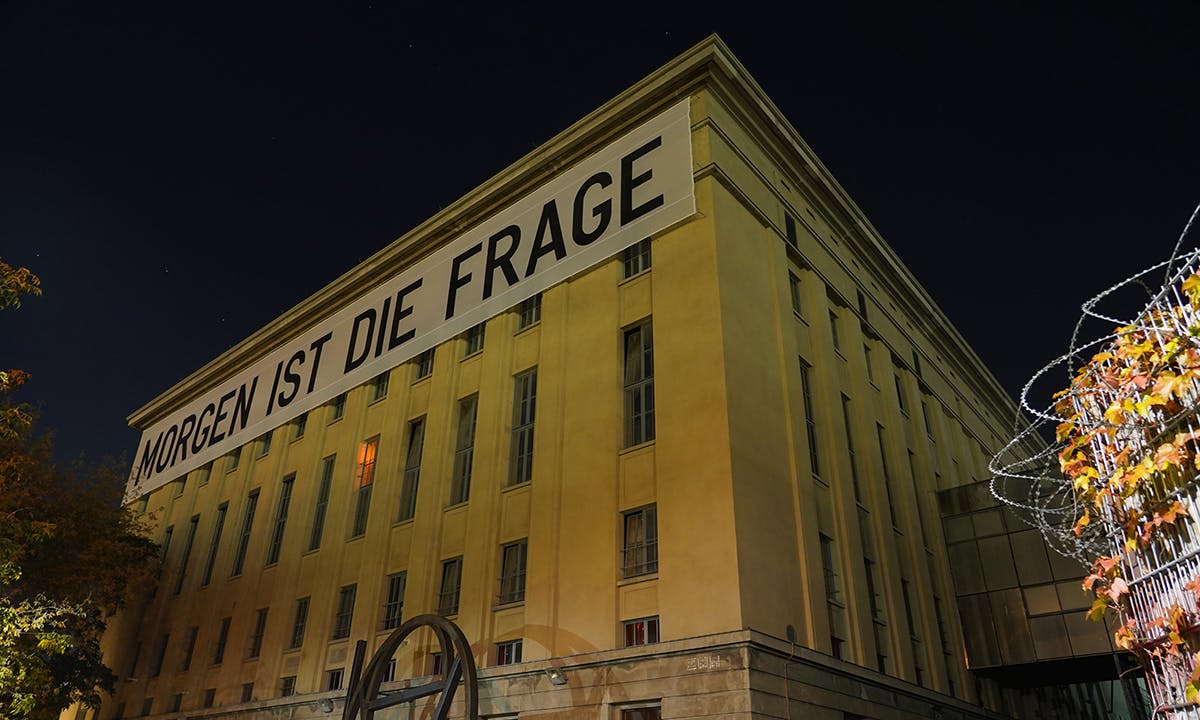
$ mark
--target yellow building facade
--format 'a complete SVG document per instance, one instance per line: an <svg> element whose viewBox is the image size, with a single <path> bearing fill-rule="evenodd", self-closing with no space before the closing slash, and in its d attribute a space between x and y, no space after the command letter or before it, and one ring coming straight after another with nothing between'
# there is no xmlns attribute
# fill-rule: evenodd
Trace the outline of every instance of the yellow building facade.
<svg viewBox="0 0 1200 720"><path fill-rule="evenodd" d="M608 718L771 717L833 718L1016 717L1040 702L970 669L937 493L981 482L1014 407L978 358L729 50L714 36L680 56L134 413L130 424L143 430L385 278L426 258L459 229L472 227L664 109L686 101L695 213L554 285L147 493L130 493L164 548L164 567L156 594L111 623L105 658L123 679L97 717L308 718L340 712L356 640L374 650L402 620L426 612L448 616L466 632L480 670L481 714L489 716ZM431 637L417 634L396 653L394 687L440 670Z"/></svg>

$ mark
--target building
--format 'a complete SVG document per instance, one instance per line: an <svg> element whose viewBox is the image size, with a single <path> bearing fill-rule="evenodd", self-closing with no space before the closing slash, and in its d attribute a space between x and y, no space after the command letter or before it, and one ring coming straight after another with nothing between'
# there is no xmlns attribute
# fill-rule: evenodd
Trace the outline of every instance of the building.
<svg viewBox="0 0 1200 720"><path fill-rule="evenodd" d="M129 422L143 431L128 498L154 522L166 563L156 595L114 621L106 640L106 658L124 679L98 720L146 716L169 718L323 717L341 704L355 640L376 648L402 619L426 612L450 616L473 642L485 716L643 719L697 717L915 718L1090 717L1116 705L1096 676L1059 671L1084 655L1112 660L1107 640L1071 645L1077 617L1079 567L979 580L979 558L1024 557L1030 539L982 494L988 460L1004 436L1015 407L963 339L731 52L713 36L655 72L134 413ZM402 646L395 658L395 682L442 671L427 637ZM1048 642L1047 586L1064 636ZM1038 637L1010 641L1021 622ZM548 668L561 670L565 686L549 682Z"/></svg>

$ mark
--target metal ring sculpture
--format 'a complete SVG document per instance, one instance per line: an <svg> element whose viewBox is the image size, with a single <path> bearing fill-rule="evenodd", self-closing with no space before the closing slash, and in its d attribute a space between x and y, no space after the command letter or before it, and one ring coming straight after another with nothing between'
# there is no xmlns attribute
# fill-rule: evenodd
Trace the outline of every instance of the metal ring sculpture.
<svg viewBox="0 0 1200 720"><path fill-rule="evenodd" d="M440 693L432 720L446 720L455 695L460 684L464 685L465 720L478 720L478 679L472 652L465 635L456 624L440 616L427 614L417 616L403 623L384 641L364 670L363 664L366 648L366 641L357 641L342 720L372 720L376 711ZM443 659L443 678L423 685L415 686L391 693L381 693L379 689L390 660L403 641L417 629L426 626L433 628L439 642Z"/></svg>

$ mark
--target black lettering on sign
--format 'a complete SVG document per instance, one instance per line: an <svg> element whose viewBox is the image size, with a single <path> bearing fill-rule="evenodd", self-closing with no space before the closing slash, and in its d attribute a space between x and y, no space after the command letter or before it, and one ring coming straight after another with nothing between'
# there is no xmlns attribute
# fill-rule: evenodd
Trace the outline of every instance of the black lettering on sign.
<svg viewBox="0 0 1200 720"><path fill-rule="evenodd" d="M411 328L403 333L399 333L400 321L411 315L413 311L412 305L405 305L405 298L422 286L423 278L419 278L412 283L400 290L396 296L396 312L393 318L389 334L388 351L392 350L415 336L415 328Z"/></svg>
<svg viewBox="0 0 1200 720"><path fill-rule="evenodd" d="M633 193L636 188L652 179L652 169L637 175L633 175L633 165L638 160L660 146L662 142L661 135L656 137L621 158L620 213L620 222L622 226L629 224L640 217L664 204L664 199L661 193L634 207L633 202Z"/></svg>
<svg viewBox="0 0 1200 720"><path fill-rule="evenodd" d="M333 337L332 331L326 334L312 343L310 350L314 353L312 363L312 368L310 372L309 382L307 387L306 394L313 392L319 368L323 346Z"/></svg>
<svg viewBox="0 0 1200 720"><path fill-rule="evenodd" d="M347 354L343 374L348 373L360 366L365 362L370 351L371 342L374 332L376 320L376 309L368 308L355 317L350 340L347 346ZM362 344L361 354L355 355L360 329L364 320L368 324Z"/></svg>
<svg viewBox="0 0 1200 720"><path fill-rule="evenodd" d="M275 403L278 386L283 367L283 363L282 361L277 364L275 371L271 390L268 396L268 405L266 409L266 415L269 416L273 411Z"/></svg>
<svg viewBox="0 0 1200 720"><path fill-rule="evenodd" d="M573 216L572 235L574 243L580 246L586 246L598 239L606 230L610 222L612 213L612 199L607 197L592 209L592 217L600 220L591 231L584 230L584 204L588 190L593 187L608 188L612 182L612 176L606 172L598 172L587 179L579 188L575 196L573 207Z"/></svg>
<svg viewBox="0 0 1200 720"><path fill-rule="evenodd" d="M524 277L528 278L535 272L538 259L542 256L553 252L556 262L566 258L566 250L555 199L551 199L544 206L535 237L533 248L530 255Z"/></svg>
<svg viewBox="0 0 1200 720"><path fill-rule="evenodd" d="M187 456L187 442L196 424L197 417L192 414L184 418L181 424L179 435L176 445L171 457L170 464L172 466L176 463L176 459L182 450L182 456L177 459L182 460L186 460Z"/></svg>
<svg viewBox="0 0 1200 720"><path fill-rule="evenodd" d="M278 404L280 408L286 407L293 401L299 390L301 379L300 373L295 372L295 365L304 363L306 354L302 349L295 352L288 362L283 372L284 389L278 395ZM290 387L290 391L286 388Z"/></svg>
<svg viewBox="0 0 1200 720"><path fill-rule="evenodd" d="M210 427L205 422L205 417L213 415L215 411L215 405L209 402L199 415L197 422L198 427L191 448L193 454L197 454L204 448L210 432Z"/></svg>
<svg viewBox="0 0 1200 720"><path fill-rule="evenodd" d="M213 420L212 432L208 444L210 448L225 438L225 432L218 432L220 425L227 417L227 413L224 407L227 402L232 399L237 394L237 390L231 390L220 398L217 404L216 413Z"/></svg>
<svg viewBox="0 0 1200 720"><path fill-rule="evenodd" d="M137 475L139 479L153 474L155 461L160 452L164 433L160 432L152 448L150 441L147 440L142 453Z"/></svg>
<svg viewBox="0 0 1200 720"><path fill-rule="evenodd" d="M160 473L166 468L171 458L172 452L171 452L178 430L176 426L172 425L166 432L162 439L162 446L158 451L158 456L155 465L155 472Z"/></svg>
<svg viewBox="0 0 1200 720"><path fill-rule="evenodd" d="M375 349L373 356L377 358L382 353L385 337L384 329L387 324L389 318L391 305L391 297L385 298L379 323L379 331L377 337Z"/></svg>
<svg viewBox="0 0 1200 720"><path fill-rule="evenodd" d="M256 375L253 380L248 394L244 383L239 389L238 397L234 410L234 416L231 420L229 435L231 435L238 429L237 426L240 422L241 429L245 429L253 401L253 397L256 389L258 379Z"/></svg>
<svg viewBox="0 0 1200 720"><path fill-rule="evenodd" d="M468 272L465 276L459 277L461 265L474 255L480 252L482 248L482 243L477 243L454 258L452 262L451 274L446 304L445 319L449 321L454 315L457 290L470 282L472 274Z"/></svg>
<svg viewBox="0 0 1200 720"><path fill-rule="evenodd" d="M520 228L515 225L510 225L489 237L485 269L485 274L483 290L483 299L488 299L493 293L493 282L495 270L499 269L503 272L506 283L510 287L518 282L518 276L512 264L512 257L518 248L520 239ZM510 242L506 249L499 255L495 254L500 241L507 237Z"/></svg>

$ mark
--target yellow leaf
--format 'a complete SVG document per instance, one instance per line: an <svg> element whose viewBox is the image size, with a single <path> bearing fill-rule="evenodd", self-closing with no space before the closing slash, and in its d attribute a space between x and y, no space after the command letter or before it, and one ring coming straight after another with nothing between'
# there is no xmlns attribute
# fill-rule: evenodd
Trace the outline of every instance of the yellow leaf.
<svg viewBox="0 0 1200 720"><path fill-rule="evenodd" d="M1097 621L1102 620L1107 611L1108 606L1105 600L1101 598L1097 598L1093 603L1089 611L1086 616L1088 620Z"/></svg>

